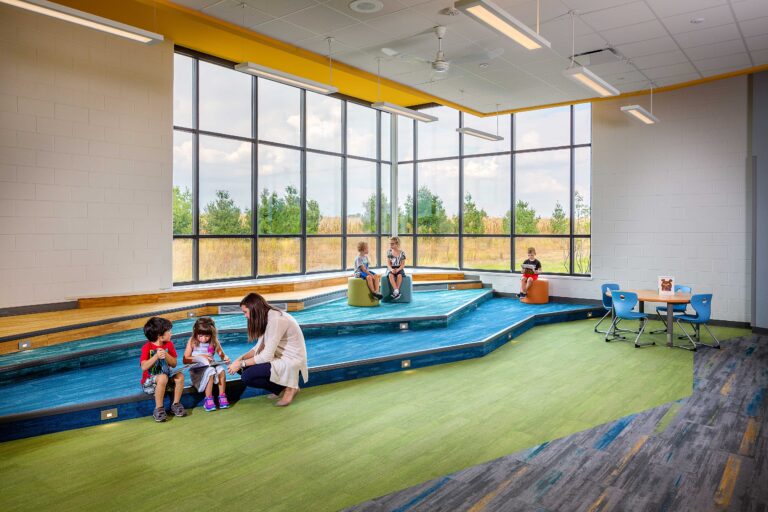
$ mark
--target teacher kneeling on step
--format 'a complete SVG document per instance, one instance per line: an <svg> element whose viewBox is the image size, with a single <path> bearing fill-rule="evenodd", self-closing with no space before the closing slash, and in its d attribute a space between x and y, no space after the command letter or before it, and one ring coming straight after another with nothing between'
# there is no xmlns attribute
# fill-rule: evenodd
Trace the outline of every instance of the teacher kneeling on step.
<svg viewBox="0 0 768 512"><path fill-rule="evenodd" d="M241 371L241 380L247 386L265 389L271 393L270 398L281 398L275 405L286 406L290 404L299 390L299 374L301 373L306 384L308 377L307 356L304 336L296 320L288 314L272 306L259 294L250 293L239 303L247 320L249 341L258 340L255 347L234 361L228 368L230 375Z"/></svg>

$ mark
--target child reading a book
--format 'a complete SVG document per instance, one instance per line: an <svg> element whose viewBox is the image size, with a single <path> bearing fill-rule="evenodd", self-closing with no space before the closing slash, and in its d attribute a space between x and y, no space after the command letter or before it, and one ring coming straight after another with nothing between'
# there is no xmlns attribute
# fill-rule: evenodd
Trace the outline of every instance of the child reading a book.
<svg viewBox="0 0 768 512"><path fill-rule="evenodd" d="M163 404L166 390L171 390L171 381L172 381L173 399L171 410L175 416L180 417L185 416L185 410L180 401L184 387L184 375L180 372L172 372L172 368L176 367L177 361L177 354L171 339L172 324L169 320L159 317L151 317L144 326L144 332L148 341L142 347L140 359L140 364L143 371L141 382L142 389L146 394L155 396L155 408L153 412L153 418L158 422L166 421L167 415Z"/></svg>
<svg viewBox="0 0 768 512"><path fill-rule="evenodd" d="M368 254L369 250L367 242L361 241L357 244L358 254L354 261L355 271L355 277L366 280L369 289L372 295L377 299L383 298L383 296L380 292L380 276L369 269L369 265Z"/></svg>
<svg viewBox="0 0 768 512"><path fill-rule="evenodd" d="M204 407L206 412L214 411L216 407L213 397L213 387L214 383L218 385L218 400L219 408L225 409L230 406L225 392L226 382L225 365L229 364L230 360L226 355L218 340L214 321L209 317L201 317L194 323L192 335L187 343L183 360L184 364L192 364L189 370L193 386L200 392L205 392ZM215 354L219 355L222 361L214 361Z"/></svg>
<svg viewBox="0 0 768 512"><path fill-rule="evenodd" d="M529 289L533 282L537 280L541 269L541 263L536 257L536 252L534 247L528 247L528 258L522 262L522 271L523 275L521 279L521 287L519 295L520 299L526 297L528 289Z"/></svg>
<svg viewBox="0 0 768 512"><path fill-rule="evenodd" d="M387 257L388 277L392 290L392 299L396 300L400 298L400 288L405 275L404 266L405 268L406 253L400 247L400 238L396 236L390 237L390 247L387 252Z"/></svg>

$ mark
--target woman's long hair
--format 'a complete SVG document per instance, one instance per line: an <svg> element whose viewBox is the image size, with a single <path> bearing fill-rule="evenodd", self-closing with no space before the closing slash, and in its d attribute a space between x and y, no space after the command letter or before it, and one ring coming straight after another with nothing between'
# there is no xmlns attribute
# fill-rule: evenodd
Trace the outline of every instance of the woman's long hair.
<svg viewBox="0 0 768 512"><path fill-rule="evenodd" d="M219 349L219 343L215 323L211 317L199 317L193 327L193 331L190 340L193 346L196 347L199 345L198 334L211 336L209 343L213 346L215 351Z"/></svg>
<svg viewBox="0 0 768 512"><path fill-rule="evenodd" d="M268 314L270 310L274 310L280 312L280 310L270 305L261 295L252 292L245 296L241 301L240 306L245 306L249 312L248 325L248 336L250 340L255 340L262 336L265 332L268 320Z"/></svg>

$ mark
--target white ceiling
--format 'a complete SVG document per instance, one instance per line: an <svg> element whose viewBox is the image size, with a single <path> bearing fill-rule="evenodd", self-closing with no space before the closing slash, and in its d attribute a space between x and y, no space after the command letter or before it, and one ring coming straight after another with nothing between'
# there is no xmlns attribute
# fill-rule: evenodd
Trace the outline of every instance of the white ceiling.
<svg viewBox="0 0 768 512"><path fill-rule="evenodd" d="M619 57L606 52L581 62L624 93L649 88L651 80L658 87L768 64L768 0L540 0L540 34L551 42L553 48L527 51L463 14L451 17L440 12L454 3L449 0L384 0L385 9L373 14L359 14L348 8L349 0L174 0L174 2L324 55L329 51L326 37L333 36L333 59L376 74L378 58L382 57L380 75L482 112L513 109L587 98L594 95L561 75L569 63L572 42L571 11L575 11L575 54L614 47ZM442 44L447 61L473 55L472 62L453 64L445 78L432 72L428 63L385 56L380 50L383 46L420 59L433 60L438 40L430 31L436 24L449 27ZM536 30L536 0L493 0L504 10ZM502 56L491 60L480 57L489 51L503 49Z"/></svg>

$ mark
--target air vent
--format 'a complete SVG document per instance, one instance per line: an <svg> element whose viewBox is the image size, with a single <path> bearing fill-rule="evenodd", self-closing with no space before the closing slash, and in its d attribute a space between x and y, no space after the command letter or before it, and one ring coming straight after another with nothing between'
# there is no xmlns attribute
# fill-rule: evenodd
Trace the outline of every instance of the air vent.
<svg viewBox="0 0 768 512"><path fill-rule="evenodd" d="M354 0L349 3L349 8L354 11L359 13L368 14L377 12L383 9L384 5L382 1L378 0Z"/></svg>
<svg viewBox="0 0 768 512"><path fill-rule="evenodd" d="M243 314L239 305L223 305L218 308L218 313L224 315L229 314Z"/></svg>

